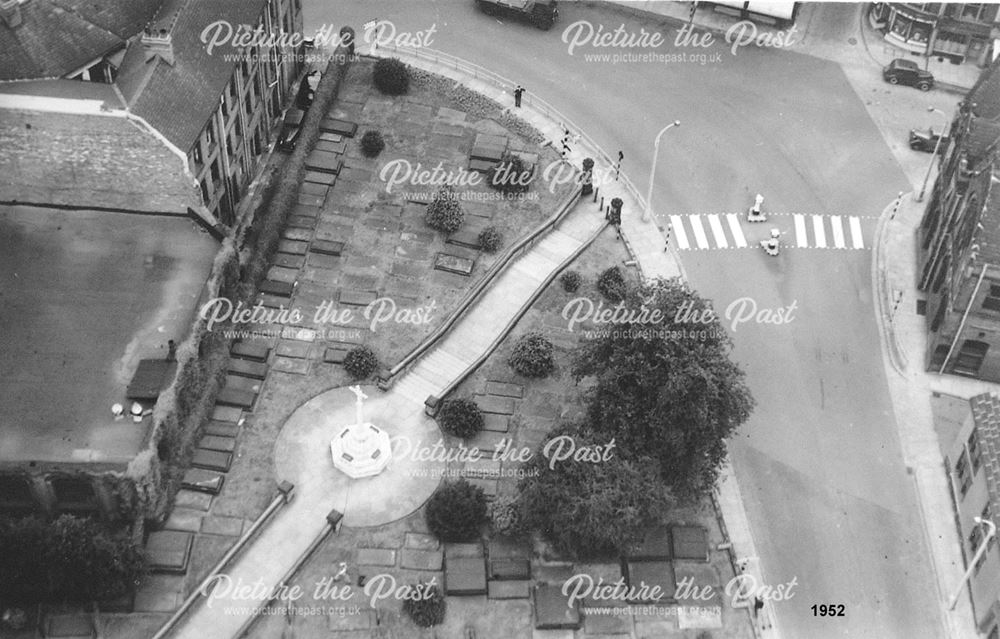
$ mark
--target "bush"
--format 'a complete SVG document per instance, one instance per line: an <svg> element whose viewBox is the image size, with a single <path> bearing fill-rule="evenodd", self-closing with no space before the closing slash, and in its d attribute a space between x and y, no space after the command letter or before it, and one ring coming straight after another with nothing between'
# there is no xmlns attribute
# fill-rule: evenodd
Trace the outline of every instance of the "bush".
<svg viewBox="0 0 1000 639"><path fill-rule="evenodd" d="M481 488L474 486L464 479L442 483L428 501L425 512L425 517L430 531L441 540L447 542L460 542L471 541L479 535L481 526L485 522L487 514L486 498Z"/></svg>
<svg viewBox="0 0 1000 639"><path fill-rule="evenodd" d="M364 379L372 375L376 370L378 366L378 359L375 353L367 346L361 345L350 350L346 355L344 361L344 366L348 373L356 379Z"/></svg>
<svg viewBox="0 0 1000 639"><path fill-rule="evenodd" d="M425 597L404 599L402 608L419 627L430 627L443 623L446 610L446 601L438 586L425 583L415 587L416 591L426 595Z"/></svg>
<svg viewBox="0 0 1000 639"><path fill-rule="evenodd" d="M518 155L507 152L502 155L499 162L490 169L488 183L493 188L504 193L518 193L527 191L533 178L533 172Z"/></svg>
<svg viewBox="0 0 1000 639"><path fill-rule="evenodd" d="M482 230L478 237L481 248L488 253L494 253L500 249L503 244L504 239L502 233L494 226L488 226Z"/></svg>
<svg viewBox="0 0 1000 639"><path fill-rule="evenodd" d="M484 417L477 403L467 398L445 400L438 416L438 421L442 429L449 434L465 439L478 434L484 426Z"/></svg>
<svg viewBox="0 0 1000 639"><path fill-rule="evenodd" d="M489 506L489 517L492 530L497 534L503 536L514 536L522 532L520 508L517 498L505 495L498 496Z"/></svg>
<svg viewBox="0 0 1000 639"><path fill-rule="evenodd" d="M570 270L563 273L560 277L560 282L566 292L573 293L577 291L581 285L582 279L578 272Z"/></svg>
<svg viewBox="0 0 1000 639"><path fill-rule="evenodd" d="M464 221L465 214L453 189L449 186L443 186L434 196L432 200L428 205L425 214L425 221L431 227L447 234L455 233Z"/></svg>
<svg viewBox="0 0 1000 639"><path fill-rule="evenodd" d="M361 148L364 155L368 157L375 157L384 149L385 145L383 137L379 131L375 130L370 130L365 132L361 139Z"/></svg>
<svg viewBox="0 0 1000 639"><path fill-rule="evenodd" d="M374 66L373 77L374 84L379 91L387 95L401 95L408 92L410 78L408 69L404 63L395 58L383 58L378 60Z"/></svg>
<svg viewBox="0 0 1000 639"><path fill-rule="evenodd" d="M519 339L515 345L507 363L517 372L527 377L534 377L539 378L547 376L555 367L553 356L553 345L539 332L530 332Z"/></svg>
<svg viewBox="0 0 1000 639"><path fill-rule="evenodd" d="M597 283L597 288L605 298L612 302L616 303L622 301L626 295L627 289L625 280L620 268L617 266L612 266L601 273Z"/></svg>

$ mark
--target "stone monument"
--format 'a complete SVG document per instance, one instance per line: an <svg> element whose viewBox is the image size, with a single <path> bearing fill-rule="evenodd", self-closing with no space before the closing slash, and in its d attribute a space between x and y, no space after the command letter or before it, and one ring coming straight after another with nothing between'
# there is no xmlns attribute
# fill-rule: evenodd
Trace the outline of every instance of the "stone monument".
<svg viewBox="0 0 1000 639"><path fill-rule="evenodd" d="M372 424L364 421L363 414L363 400L367 398L360 386L353 386L349 388L356 396L356 416L355 423L341 428L338 435L331 441L331 449L334 466L353 479L377 475L385 468L391 459L391 445L389 436L386 432Z"/></svg>

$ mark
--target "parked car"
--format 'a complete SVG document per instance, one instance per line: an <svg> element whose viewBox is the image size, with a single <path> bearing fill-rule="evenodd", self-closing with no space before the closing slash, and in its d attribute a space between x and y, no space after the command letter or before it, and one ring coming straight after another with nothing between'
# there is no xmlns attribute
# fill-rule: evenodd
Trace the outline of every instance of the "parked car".
<svg viewBox="0 0 1000 639"><path fill-rule="evenodd" d="M509 17L524 20L543 30L548 30L553 26L558 16L557 0L476 0L477 7L486 14L503 17Z"/></svg>
<svg viewBox="0 0 1000 639"><path fill-rule="evenodd" d="M303 110L295 108L289 108L285 115L277 143L277 150L289 153L293 151L300 135L301 125L305 115Z"/></svg>
<svg viewBox="0 0 1000 639"><path fill-rule="evenodd" d="M936 133L931 127L926 130L911 129L909 133L909 145L911 149L929 153L933 153L937 149L938 153L944 153L949 143L949 137L947 133Z"/></svg>
<svg viewBox="0 0 1000 639"><path fill-rule="evenodd" d="M321 76L320 70L315 70L305 75L301 82L296 100L296 107L303 110L308 110L315 96L315 91L318 86Z"/></svg>
<svg viewBox="0 0 1000 639"><path fill-rule="evenodd" d="M891 61L889 65L883 68L883 79L893 85L900 84L914 86L922 91L928 91L934 86L934 78L931 73L920 68L918 64L911 60L898 58Z"/></svg>

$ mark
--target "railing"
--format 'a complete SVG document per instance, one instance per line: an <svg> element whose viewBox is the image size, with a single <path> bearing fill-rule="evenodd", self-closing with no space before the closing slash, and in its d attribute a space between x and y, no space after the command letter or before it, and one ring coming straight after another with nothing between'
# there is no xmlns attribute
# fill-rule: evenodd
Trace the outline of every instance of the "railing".
<svg viewBox="0 0 1000 639"><path fill-rule="evenodd" d="M151 639L162 639L170 633L195 602L202 596L203 592L228 564L248 543L256 533L273 515L278 509L292 499L294 489L294 485L288 482L282 482L278 488L279 493L251 526L214 566L205 578L188 596L181 605Z"/></svg>
<svg viewBox="0 0 1000 639"><path fill-rule="evenodd" d="M442 339L456 322L477 302L479 297L515 257L521 254L527 248L534 245L540 236L554 228L576 204L581 194L581 189L578 185L562 203L554 214L528 235L510 247L491 266L480 280L462 299L454 312L439 326L399 362L393 368L380 372L378 386L386 391L398 375L406 371L418 358Z"/></svg>
<svg viewBox="0 0 1000 639"><path fill-rule="evenodd" d="M503 89L509 89L516 86L515 82L490 70L452 55L428 48L399 47L395 45L381 45L372 54L386 56L389 52L424 60L451 68ZM561 123L593 151L595 162L606 165L606 171L602 174L607 175L616 168L616 163L609 154L580 127L545 100L529 92L522 99L524 104L534 107L550 118ZM642 211L646 210L646 200L626 175L618 173L618 179L630 196L638 202ZM643 275L639 261L635 260L641 276Z"/></svg>

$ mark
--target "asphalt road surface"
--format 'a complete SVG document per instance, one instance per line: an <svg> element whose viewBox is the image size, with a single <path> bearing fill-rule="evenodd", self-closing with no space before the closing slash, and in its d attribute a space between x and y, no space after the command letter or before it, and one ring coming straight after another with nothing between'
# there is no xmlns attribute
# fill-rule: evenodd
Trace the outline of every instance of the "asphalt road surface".
<svg viewBox="0 0 1000 639"><path fill-rule="evenodd" d="M825 239L807 233L806 248L787 248L775 259L750 248L682 251L682 259L692 284L722 312L738 298L750 297L759 309L795 306L792 321L782 325L744 323L734 330L735 356L744 366L759 407L730 447L767 583L774 585L796 580L795 598L774 604L778 626L786 639L838 637L892 639L937 638L944 632L913 484L904 466L885 377L871 290L872 230L878 214L908 182L838 65L786 49L743 47L734 56L723 43L705 49L673 47L676 25L658 21L641 21L601 9L562 4L559 24L548 33L520 23L505 23L479 13L471 2L405 1L339 5L306 4L306 32L325 24L360 26L369 19L391 19L398 33L434 30L432 47L493 69L543 97L580 125L611 154L624 151L623 168L642 191L646 188L654 135L675 118L683 125L664 134L653 195L658 218L665 227L670 217L744 212L757 191L765 194L765 210L801 214L810 232L814 215L824 221ZM685 54L652 62L618 63L587 59L588 54L630 52L581 46L570 54L562 30L578 20L613 30L623 23L628 32L664 32L666 44L632 53ZM847 219L856 216L862 248L836 248L830 217L843 215L844 245L854 246ZM793 216L774 217L785 244L798 245ZM812 604L844 604L846 617L813 617ZM742 224L750 245L770 228Z"/></svg>

